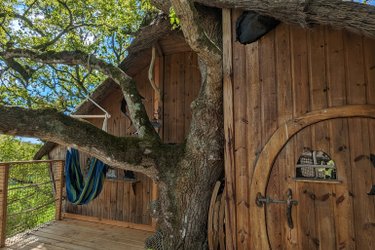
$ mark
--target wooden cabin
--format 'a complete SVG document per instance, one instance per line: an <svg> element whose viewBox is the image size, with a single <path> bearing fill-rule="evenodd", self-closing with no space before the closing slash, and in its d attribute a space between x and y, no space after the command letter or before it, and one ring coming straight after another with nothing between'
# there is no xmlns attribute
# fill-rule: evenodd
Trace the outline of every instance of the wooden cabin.
<svg viewBox="0 0 375 250"><path fill-rule="evenodd" d="M369 192L375 183L375 167L374 163L375 145L375 40L346 31L318 25L308 29L282 23L259 39L247 45L243 45L236 41L236 21L243 11L234 9L223 11L224 71L224 104L226 141L225 156L227 206L226 215L226 249L375 249L375 196Z"/></svg>
<svg viewBox="0 0 375 250"><path fill-rule="evenodd" d="M200 74L197 62L197 56L186 43L181 32L172 30L166 19L161 23L154 24L143 29L128 49L129 54L120 66L129 75L134 79L151 120L154 120L156 113L160 120L156 121L160 124L159 132L164 142L169 143L182 143L189 128L191 117L190 103L197 97L200 85ZM152 180L141 173L135 173L135 179L131 180L125 176L124 170L113 169L110 176L105 180L104 187L99 197L87 205L73 205L67 201L63 206L63 217L92 221L98 221L135 228L154 230L150 210L150 203L157 198L157 189ZM118 136L134 135L135 131L129 119L121 109L123 95L119 86L108 78L92 93L91 98L112 116L108 121L108 133ZM65 159L66 148L58 145L51 146L49 142L38 154L38 159L45 153L51 159ZM161 90L163 100L158 100L157 95L150 83L148 74L152 55L152 46L156 46L156 56L154 72L154 80ZM104 113L90 101L85 101L75 111L74 115L101 115ZM103 119L86 119L101 129L103 124ZM88 156L81 153L80 158L83 165Z"/></svg>
<svg viewBox="0 0 375 250"><path fill-rule="evenodd" d="M375 182L375 44L374 39L320 25L307 29L294 25L282 23L257 40L247 45L240 44L236 38L236 21L243 11L237 9L223 11L224 122L225 141L225 197L220 200L225 202L225 237L226 249L375 249L375 197L371 190ZM152 32L141 34L130 49L129 55L121 66L136 82L150 117L155 115L155 107L160 106L160 133L164 142L175 143L183 140L190 123L190 103L198 93L200 80L196 54L192 52L178 32L166 31L160 25ZM66 202L64 206L64 217L101 221L133 227L153 229L153 223L149 212L150 204L156 197L156 189L151 180L136 172L136 181L125 181L123 170L116 170L116 179L106 179L103 193L89 205L76 207ZM122 94L117 86L108 79L93 93L92 98L110 113L109 132L117 136L132 135L134 131L128 119L121 111ZM162 99L159 103L149 82L148 75L152 46L158 46L154 78L162 90ZM89 102L84 102L75 114L99 114L100 110ZM57 146L48 152L49 159L64 158L66 148ZM102 121L90 120L95 126L102 127Z"/></svg>

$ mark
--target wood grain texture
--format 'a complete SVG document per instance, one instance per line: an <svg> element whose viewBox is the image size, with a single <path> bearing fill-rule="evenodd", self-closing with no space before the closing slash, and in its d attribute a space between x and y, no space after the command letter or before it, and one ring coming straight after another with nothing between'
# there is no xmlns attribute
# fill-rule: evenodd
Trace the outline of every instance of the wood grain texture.
<svg viewBox="0 0 375 250"><path fill-rule="evenodd" d="M144 97L143 102L150 118L154 117L157 107L160 106L161 136L167 143L179 143L183 142L190 126L191 116L190 104L197 96L200 85L200 74L198 68L197 55L191 51L175 47L166 54L156 60L155 80L163 92L162 100L157 99L148 78L148 66L139 69L138 73L133 74L139 92ZM131 183L123 180L124 172L120 170L115 170L119 180L105 180L103 190L97 199L89 204L82 206L75 206L66 202L66 212L95 217L102 219L116 220L134 223L151 224L152 220L150 216L150 202L158 197L155 194L157 188L150 179L141 174L136 173L137 183ZM120 110L121 102L123 97L120 89L114 89L98 103L112 115L108 122L108 133L119 136L134 136L136 132L130 121ZM64 159L66 148L56 147L50 154L51 158ZM98 127L102 127L103 119L88 119L92 124ZM80 161L83 166L86 162L88 155L80 154ZM95 107L90 114L103 114Z"/></svg>
<svg viewBox="0 0 375 250"><path fill-rule="evenodd" d="M232 85L224 91L225 128L226 140L235 138L233 146L225 148L234 151L226 151L226 179L233 185L226 188L232 194L236 208L228 211L236 213L228 219L235 228L237 235L235 248L240 246L243 232L248 232L246 244L252 249L355 249L373 249L369 236L375 232L371 223L375 218L373 212L374 200L366 194L375 180L374 170L365 159L374 149L374 132L375 74L375 41L344 31L334 30L328 27L318 26L308 30L291 25L281 24L256 42L242 47L235 44L234 35L224 35L224 39L232 36L232 41L224 41L224 69L233 67L234 71L228 71L228 82ZM323 182L295 181L295 165L302 151L312 149L321 150L329 154L336 162L338 178L336 182ZM293 190L293 198L299 200L299 205L293 209L292 216L295 226L292 230L286 224L286 206L272 204L264 208L256 207L254 201L257 192L282 200L288 187ZM248 189L251 193L248 199L243 198L242 176L244 161L247 167ZM244 200L249 202L249 209L238 209ZM240 150L245 145L247 154L242 158ZM240 219L248 217L248 225ZM240 135L244 135L248 139L244 142ZM232 16L232 28L236 19ZM309 119L308 125L302 116ZM245 126L240 123L244 121L249 123ZM246 109L242 104L246 99ZM245 68L241 65L245 60ZM244 115L243 108L248 112ZM228 65L233 58L233 64ZM247 91L244 95L241 89ZM332 119L337 115L339 119Z"/></svg>
<svg viewBox="0 0 375 250"><path fill-rule="evenodd" d="M237 65L233 69L233 94L238 98L238 102L234 102L233 108L234 112L233 119L234 117L234 129L236 132L234 135L234 159L236 167L235 180L236 178L236 188L237 196L236 194L237 228L237 249L249 249L248 241L249 235L248 230L249 226L248 205L248 181L249 183L247 164L247 134L248 128L247 105L247 97L246 92L247 88L246 81L246 74L241 73L246 71L246 57L242 56L247 52L245 46L236 41L233 45L233 65ZM233 21L236 20L241 13L240 11L235 11L232 17ZM231 30L235 30L234 26Z"/></svg>
<svg viewBox="0 0 375 250"><path fill-rule="evenodd" d="M64 161L59 161L54 164L55 165L57 174L55 176L55 185L56 189L55 198L56 202L55 203L55 220L61 220L62 218L62 208L63 202L62 200L63 196L64 178Z"/></svg>
<svg viewBox="0 0 375 250"><path fill-rule="evenodd" d="M95 222L87 222L74 219L65 219L61 221L57 221L39 229L23 235L13 238L11 245L7 245L7 249L45 249L60 250L64 249L75 250L104 249L124 249L139 250L144 249L144 242L146 238L150 236L153 232L122 227L122 226L106 224Z"/></svg>
<svg viewBox="0 0 375 250"><path fill-rule="evenodd" d="M222 16L223 14L223 74L224 72L223 81L224 103L224 132L225 136L224 155L225 162L224 166L225 170L225 183L226 201L225 208L226 240L226 245L227 249L237 249L236 228L236 214L235 197L236 193L235 178L236 173L234 159L234 139L233 100L233 89L232 76L233 72L232 63L232 29L231 10L227 9L223 9Z"/></svg>

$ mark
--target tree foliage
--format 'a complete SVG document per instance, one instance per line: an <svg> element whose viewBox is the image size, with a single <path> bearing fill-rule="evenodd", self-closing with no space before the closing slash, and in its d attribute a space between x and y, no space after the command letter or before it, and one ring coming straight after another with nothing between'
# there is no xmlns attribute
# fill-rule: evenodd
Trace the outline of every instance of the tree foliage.
<svg viewBox="0 0 375 250"><path fill-rule="evenodd" d="M40 147L40 144L35 144L21 141L21 140L11 136L4 135L0 135L0 162L14 161L21 160L28 160L33 159L34 154L37 152Z"/></svg>
<svg viewBox="0 0 375 250"><path fill-rule="evenodd" d="M153 10L148 1L140 0L88 0L84 1L68 0L3 0L0 10L0 51L12 48L19 48L43 51L72 51L79 50L102 59L110 63L117 64L123 60L126 55L126 48L132 40L140 25L148 22L149 13ZM50 107L69 111L96 86L104 80L105 76L97 70L92 70L79 65L73 66L46 64L37 63L28 59L2 58L0 60L0 104L24 106L33 108Z"/></svg>
<svg viewBox="0 0 375 250"><path fill-rule="evenodd" d="M37 164L12 164L9 171L8 188L8 215L6 233L8 237L25 230L33 228L54 218L54 208L53 195L48 163L41 163ZM34 155L40 147L40 144L36 144L25 142L15 137L4 135L0 135L0 162L4 162L24 160L28 160L32 159Z"/></svg>

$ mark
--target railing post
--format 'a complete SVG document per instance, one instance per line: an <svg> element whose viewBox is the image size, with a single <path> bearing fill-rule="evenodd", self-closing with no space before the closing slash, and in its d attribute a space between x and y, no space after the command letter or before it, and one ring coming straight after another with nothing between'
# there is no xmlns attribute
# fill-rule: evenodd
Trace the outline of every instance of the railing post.
<svg viewBox="0 0 375 250"><path fill-rule="evenodd" d="M6 233L7 213L7 205L8 185L9 169L9 165L7 164L1 164L0 167L0 247L5 247Z"/></svg>
<svg viewBox="0 0 375 250"><path fill-rule="evenodd" d="M55 200L56 198L55 207L55 220L61 220L62 218L62 198L64 182L64 161L57 161L56 164L56 176L55 180L56 184L55 183L56 189L56 193Z"/></svg>

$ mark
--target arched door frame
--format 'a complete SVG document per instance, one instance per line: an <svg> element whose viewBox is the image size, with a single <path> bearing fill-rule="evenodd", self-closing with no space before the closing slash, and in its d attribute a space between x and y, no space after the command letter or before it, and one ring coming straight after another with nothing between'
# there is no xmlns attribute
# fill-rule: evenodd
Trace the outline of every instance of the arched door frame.
<svg viewBox="0 0 375 250"><path fill-rule="evenodd" d="M265 195L270 175L275 161L280 152L292 137L306 127L323 121L339 118L343 118L358 117L375 119L375 105L348 105L344 106L329 108L307 113L299 117L289 121L280 126L274 133L263 148L255 165L254 173L250 188L250 216L252 220L251 223L251 236L254 249L271 249L266 225L266 211L264 207L258 207L256 204L256 200L258 193Z"/></svg>

